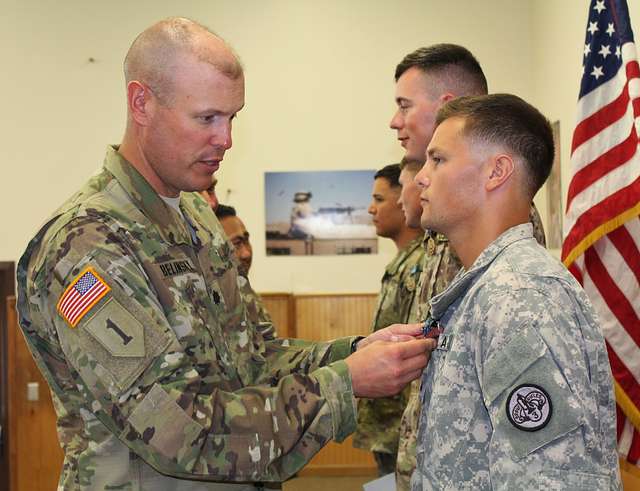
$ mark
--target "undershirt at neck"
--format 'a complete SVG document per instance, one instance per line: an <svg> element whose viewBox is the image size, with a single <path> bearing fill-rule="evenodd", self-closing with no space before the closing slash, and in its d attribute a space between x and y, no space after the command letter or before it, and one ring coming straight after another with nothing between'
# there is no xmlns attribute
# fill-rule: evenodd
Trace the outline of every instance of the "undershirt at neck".
<svg viewBox="0 0 640 491"><path fill-rule="evenodd" d="M184 214L179 205L180 203L180 196L173 198L160 195L160 198L170 207L179 213L182 218L186 224L188 229L190 232L193 244L198 244L199 240L194 227Z"/></svg>

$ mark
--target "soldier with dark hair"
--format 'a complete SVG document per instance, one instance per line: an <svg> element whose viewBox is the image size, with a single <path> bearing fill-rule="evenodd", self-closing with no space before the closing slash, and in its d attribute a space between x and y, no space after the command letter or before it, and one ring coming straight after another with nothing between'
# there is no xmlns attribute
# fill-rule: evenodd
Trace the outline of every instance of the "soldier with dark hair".
<svg viewBox="0 0 640 491"><path fill-rule="evenodd" d="M375 172L372 199L369 209L378 236L391 239L397 247L396 257L386 266L381 282L381 287L372 326L373 333L391 323L405 323L413 307L423 254L423 250L420 246L422 233L418 226L407 226L399 201L401 188L399 182L400 168L399 164L390 164ZM358 427L353 438L354 447L372 451L378 467L379 475L383 475L395 471L399 433L399 426L407 394L383 399L358 399Z"/></svg>
<svg viewBox="0 0 640 491"><path fill-rule="evenodd" d="M550 123L539 111L518 97L506 93L485 96L460 98L450 101L437 113L436 128L427 150L427 162L415 178L421 187L422 227L445 235L463 267L446 289L432 298L427 336L438 338L438 346L421 379L421 405L416 470L410 483L413 490L435 489L514 490L542 489L621 490L616 448L615 399L606 346L594 311L584 291L563 265L535 241L529 218L531 201L550 173L555 151Z"/></svg>

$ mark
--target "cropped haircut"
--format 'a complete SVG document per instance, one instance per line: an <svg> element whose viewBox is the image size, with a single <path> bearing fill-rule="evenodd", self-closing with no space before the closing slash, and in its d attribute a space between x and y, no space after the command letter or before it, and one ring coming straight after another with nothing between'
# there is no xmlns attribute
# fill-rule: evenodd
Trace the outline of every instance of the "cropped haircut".
<svg viewBox="0 0 640 491"><path fill-rule="evenodd" d="M399 165L401 172L406 169L411 172L418 173L423 166L425 162L425 159L410 158L404 156Z"/></svg>
<svg viewBox="0 0 640 491"><path fill-rule="evenodd" d="M386 179L391 187L399 187L400 185L399 181L400 169L400 164L397 163L388 165L378 170L374 176L374 180L380 178Z"/></svg>
<svg viewBox="0 0 640 491"><path fill-rule="evenodd" d="M547 118L534 107L515 95L507 94L494 94L485 96L469 97L461 97L450 101L440 108L436 117L436 127L448 118L458 117L464 119L463 135L475 142L495 144L502 146L524 162L525 183L531 199L544 183L550 174L554 157L554 144L551 126Z"/></svg>
<svg viewBox="0 0 640 491"><path fill-rule="evenodd" d="M224 218L231 217L236 217L237 215L235 208L232 206L221 204L219 204L216 209L215 212L216 217L220 220Z"/></svg>
<svg viewBox="0 0 640 491"><path fill-rule="evenodd" d="M486 78L478 61L468 49L454 44L442 43L420 48L405 56L403 60L397 65L395 72L395 82L408 70L414 67L426 74L438 78L443 85L442 90L453 91L457 96L466 95L482 95L488 93L488 87Z"/></svg>
<svg viewBox="0 0 640 491"><path fill-rule="evenodd" d="M125 57L123 68L126 83L136 80L148 85L163 105L172 105L175 94L175 71L179 69L179 61L192 54L198 61L208 63L221 73L234 81L243 75L243 69L238 57L227 43L210 29L199 23L183 17L170 17L155 24L138 35L130 47ZM203 39L209 40L208 45Z"/></svg>

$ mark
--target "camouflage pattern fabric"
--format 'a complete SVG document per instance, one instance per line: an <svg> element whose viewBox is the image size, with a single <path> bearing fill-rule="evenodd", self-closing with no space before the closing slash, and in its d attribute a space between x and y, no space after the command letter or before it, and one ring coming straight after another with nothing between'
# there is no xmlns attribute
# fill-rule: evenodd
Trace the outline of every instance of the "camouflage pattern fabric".
<svg viewBox="0 0 640 491"><path fill-rule="evenodd" d="M429 315L430 299L445 290L451 282L461 267L461 263L455 254L450 248L448 241L444 235L428 231L425 235L423 246L425 250L422 271L419 282L419 296L410 316L409 322L423 322ZM411 383L411 388L405 410L401 419L397 461L396 468L396 483L397 491L409 491L411 478L416 466L416 443L421 409L419 391L421 380L417 379ZM530 220L532 224L534 236L539 244L545 247L546 243L543 225L536 207L532 204L530 211Z"/></svg>
<svg viewBox="0 0 640 491"><path fill-rule="evenodd" d="M372 332L395 323L407 323L416 295L424 251L421 246L421 236L400 250L392 261L386 268L382 280L382 285L372 326ZM358 399L357 429L353 437L353 447L395 455L398 447L399 427L400 420L408 394L408 386L403 393L394 397L379 399Z"/></svg>
<svg viewBox="0 0 640 491"><path fill-rule="evenodd" d="M277 339L277 332L271 317L258 294L253 289L248 278L239 274L238 279L239 290L241 297L246 307L248 317L251 322L266 341L271 341Z"/></svg>
<svg viewBox="0 0 640 491"><path fill-rule="evenodd" d="M239 292L238 275L232 259L232 250L208 205L194 193L182 193L179 206L184 217L164 203L137 171L112 148L108 150L103 170L54 214L29 245L18 266L18 307L21 326L31 351L50 386L57 411L59 437L66 457L58 489L182 490L187 489L254 489L253 481L281 481L294 474L330 439L341 441L355 429L356 406L346 362L353 337L318 344L282 340L266 341L249 319ZM97 285L102 290L93 301L87 296ZM193 226L193 239L185 220Z"/></svg>
<svg viewBox="0 0 640 491"><path fill-rule="evenodd" d="M461 267L461 263L450 247L448 241L444 235L433 232L426 231L423 243L424 254L422 270L419 282L419 294L409 318L409 322L423 322L427 317L429 309L429 300L435 295L443 291L455 276ZM419 397L420 377L411 383L408 399L400 423L398 453L396 468L396 490L405 491L410 488L410 480L416 465L416 443L418 424L421 409Z"/></svg>
<svg viewBox="0 0 640 491"><path fill-rule="evenodd" d="M568 271L534 240L530 223L510 228L483 251L468 271L462 269L447 289L431 300L431 315L444 330L423 376L420 396L423 407L419 425L416 471L411 482L413 491L462 489L485 490L572 489L599 491L621 489L616 448L616 420L612 378L604 342L595 313L583 290Z"/></svg>

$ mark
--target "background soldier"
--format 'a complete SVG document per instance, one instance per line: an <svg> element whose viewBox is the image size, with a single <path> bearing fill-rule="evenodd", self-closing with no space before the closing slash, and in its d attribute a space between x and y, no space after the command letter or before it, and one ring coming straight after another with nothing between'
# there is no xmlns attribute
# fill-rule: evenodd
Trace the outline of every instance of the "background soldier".
<svg viewBox="0 0 640 491"><path fill-rule="evenodd" d="M248 277L252 262L252 246L250 242L250 235L241 219L237 215L234 207L219 203L215 209L215 213L228 239L234 247L235 254L239 261L238 268L239 275L238 280L241 295L246 304L248 315L266 340L272 340L278 336L272 319L258 294L252 288Z"/></svg>
<svg viewBox="0 0 640 491"><path fill-rule="evenodd" d="M407 226L399 203L400 187L398 180L400 169L399 164L392 164L384 167L375 174L371 205L369 209L378 236L389 238L394 241L398 251L395 257L385 268L377 306L372 325L372 332L376 331L389 323L406 322L414 301L423 253L420 245L422 233L421 229ZM399 395L395 397L375 400L362 398L358 402L358 427L354 435L353 442L354 447L373 451L380 475L387 474L394 471L397 454L399 423L406 399Z"/></svg>

